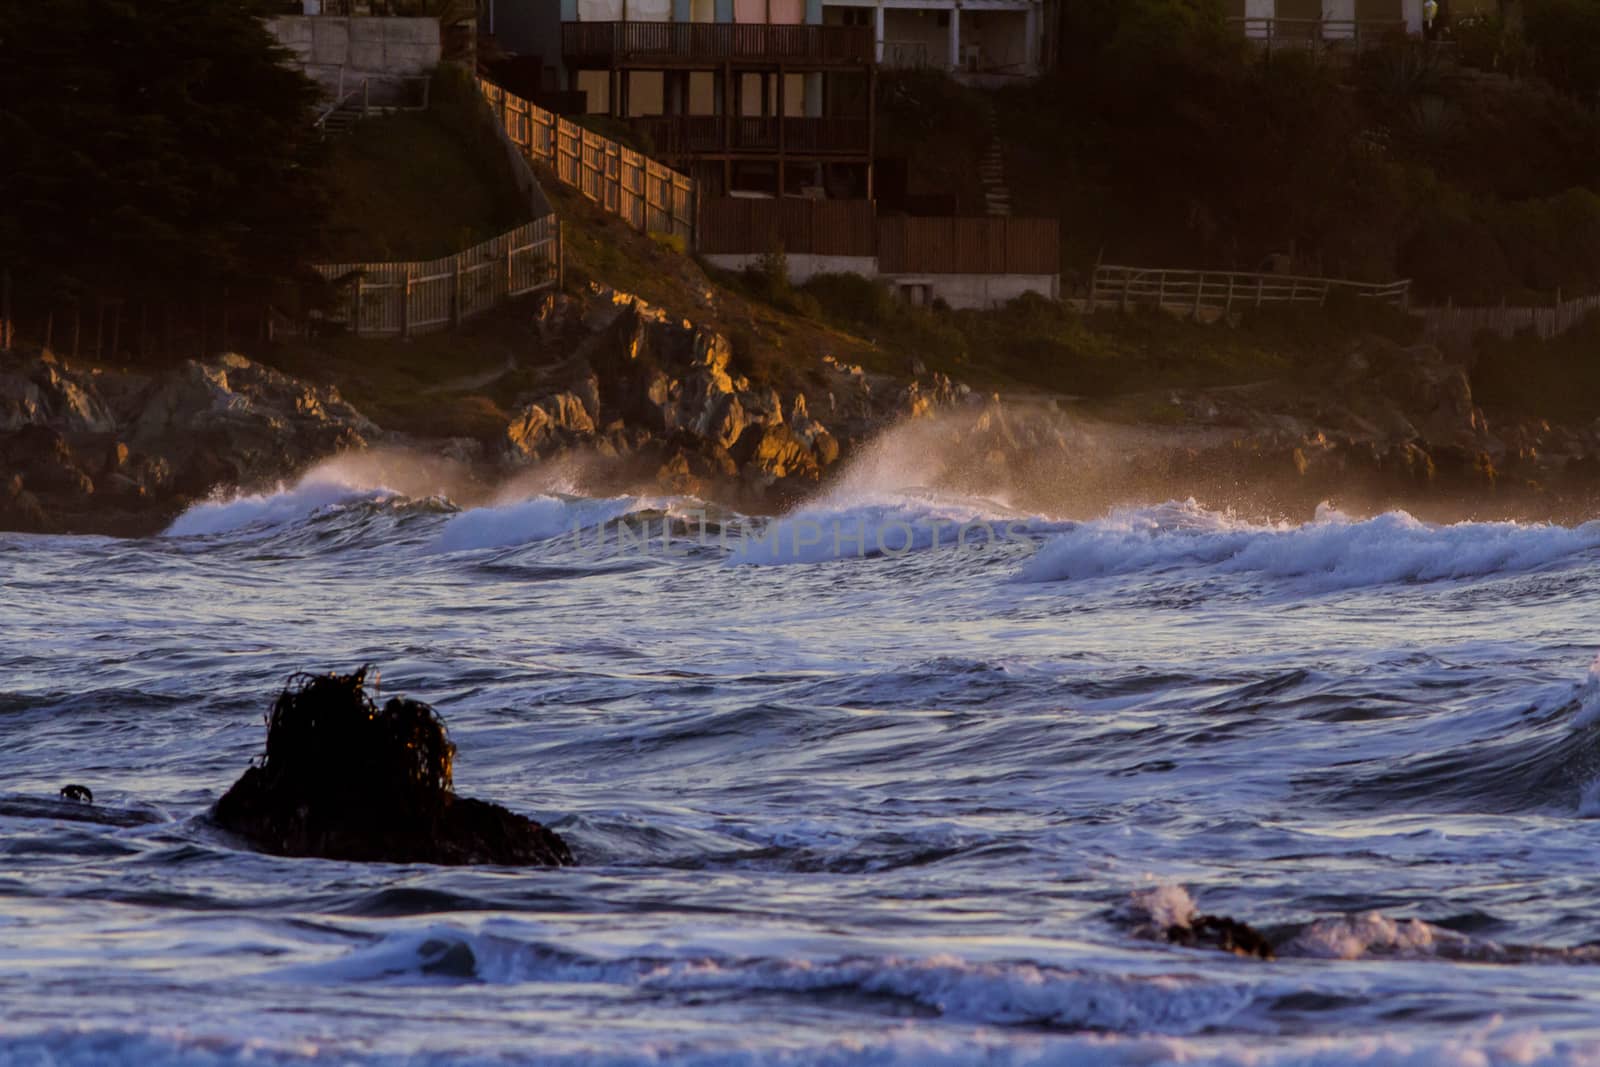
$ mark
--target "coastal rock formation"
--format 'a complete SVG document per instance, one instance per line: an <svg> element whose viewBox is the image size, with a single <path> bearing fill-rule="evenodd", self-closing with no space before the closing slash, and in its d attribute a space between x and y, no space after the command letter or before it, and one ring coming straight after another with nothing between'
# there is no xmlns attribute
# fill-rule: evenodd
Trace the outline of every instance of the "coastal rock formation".
<svg viewBox="0 0 1600 1067"><path fill-rule="evenodd" d="M221 487L271 483L337 451L362 448L381 431L330 387L313 385L232 353L206 362L188 361L160 373L118 373L73 367L48 352L0 363L0 528L36 531L149 532L191 499Z"/></svg>
<svg viewBox="0 0 1600 1067"><path fill-rule="evenodd" d="M364 669L349 675L298 676L276 701L269 716L265 753L212 808L215 824L247 839L257 848L274 854L365 861L554 866L573 865L573 856L559 834L493 803L460 797L452 789L453 746L438 715L425 703L392 697L380 710L366 693Z"/></svg>

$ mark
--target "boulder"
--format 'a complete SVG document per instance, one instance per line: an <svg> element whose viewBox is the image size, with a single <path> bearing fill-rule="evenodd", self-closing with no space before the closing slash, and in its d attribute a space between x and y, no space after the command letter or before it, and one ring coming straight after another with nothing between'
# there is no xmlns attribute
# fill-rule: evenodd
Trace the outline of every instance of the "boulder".
<svg viewBox="0 0 1600 1067"><path fill-rule="evenodd" d="M215 803L210 816L217 825L246 839L260 851L289 856L315 856L340 860L412 863L565 866L575 863L562 837L536 822L492 803L458 796L451 785L455 749L438 714L425 703L392 697L380 710L365 691L365 668L349 675L298 675L276 700L269 716L265 754Z"/></svg>
<svg viewBox="0 0 1600 1067"><path fill-rule="evenodd" d="M594 436L596 429L589 410L577 392L568 391L555 394L521 408L512 418L506 429L506 451L513 460L533 459L556 448L569 445Z"/></svg>

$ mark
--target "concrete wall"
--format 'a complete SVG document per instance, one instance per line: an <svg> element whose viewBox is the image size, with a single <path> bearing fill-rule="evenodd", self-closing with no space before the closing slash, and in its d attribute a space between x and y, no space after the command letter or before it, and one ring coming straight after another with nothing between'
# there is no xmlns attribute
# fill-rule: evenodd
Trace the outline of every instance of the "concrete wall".
<svg viewBox="0 0 1600 1067"><path fill-rule="evenodd" d="M887 282L908 299L925 303L939 298L956 309L985 309L998 307L1029 292L1051 299L1060 299L1060 281L1057 275L926 274L891 276L879 274L877 257L828 256L790 253L786 258L791 283L801 285L819 273L851 273ZM723 270L740 271L760 265L763 254L712 254L702 257L709 263Z"/></svg>
<svg viewBox="0 0 1600 1067"><path fill-rule="evenodd" d="M346 88L353 88L364 76L376 80L428 76L441 60L441 31L437 19L417 18L302 16L282 16L267 20L268 28L283 46L293 53L307 74L332 92L339 83L339 69L343 68Z"/></svg>
<svg viewBox="0 0 1600 1067"><path fill-rule="evenodd" d="M852 273L872 278L877 276L877 257L829 256L805 254L790 254L786 256L790 281L797 285L803 284L815 275L822 273ZM740 271L759 265L764 254L712 254L703 257L706 261L723 270Z"/></svg>
<svg viewBox="0 0 1600 1067"><path fill-rule="evenodd" d="M926 294L928 300L941 299L954 309L982 309L998 307L1029 292L1052 299L1059 299L1060 284L1058 275L919 274L882 277L914 302L920 294Z"/></svg>

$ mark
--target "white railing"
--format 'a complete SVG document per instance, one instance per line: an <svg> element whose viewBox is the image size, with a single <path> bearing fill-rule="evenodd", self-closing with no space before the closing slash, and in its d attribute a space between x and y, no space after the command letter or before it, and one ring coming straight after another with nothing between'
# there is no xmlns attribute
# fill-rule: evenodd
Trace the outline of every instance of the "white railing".
<svg viewBox="0 0 1600 1067"><path fill-rule="evenodd" d="M1409 303L1410 279L1381 285L1337 279L1249 272L1156 269L1120 266L1098 266L1093 274L1087 310L1152 308L1198 315L1205 311L1226 313L1273 304L1325 304L1332 293L1341 292L1404 309Z"/></svg>
<svg viewBox="0 0 1600 1067"><path fill-rule="evenodd" d="M548 215L451 257L419 262L351 263L317 265L314 269L344 290L339 306L323 319L343 326L356 336L409 335L451 328L510 299L561 283L561 228L554 215Z"/></svg>
<svg viewBox="0 0 1600 1067"><path fill-rule="evenodd" d="M1477 335L1486 332L1507 339L1528 331L1540 340L1551 340L1568 332L1593 313L1600 312L1600 295L1591 295L1545 306L1417 307L1412 312L1424 320L1424 339L1443 344L1470 344Z"/></svg>

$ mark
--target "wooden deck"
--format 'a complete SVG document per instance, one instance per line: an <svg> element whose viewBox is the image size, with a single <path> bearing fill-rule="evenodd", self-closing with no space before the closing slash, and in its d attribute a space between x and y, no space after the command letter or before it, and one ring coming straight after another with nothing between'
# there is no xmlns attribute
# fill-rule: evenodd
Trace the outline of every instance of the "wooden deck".
<svg viewBox="0 0 1600 1067"><path fill-rule="evenodd" d="M727 64L738 66L775 66L781 63L798 70L873 65L875 49L872 27L798 24L647 22L624 22L563 22L562 27L562 53L568 67L593 68L629 67L651 69L686 68L710 69Z"/></svg>

